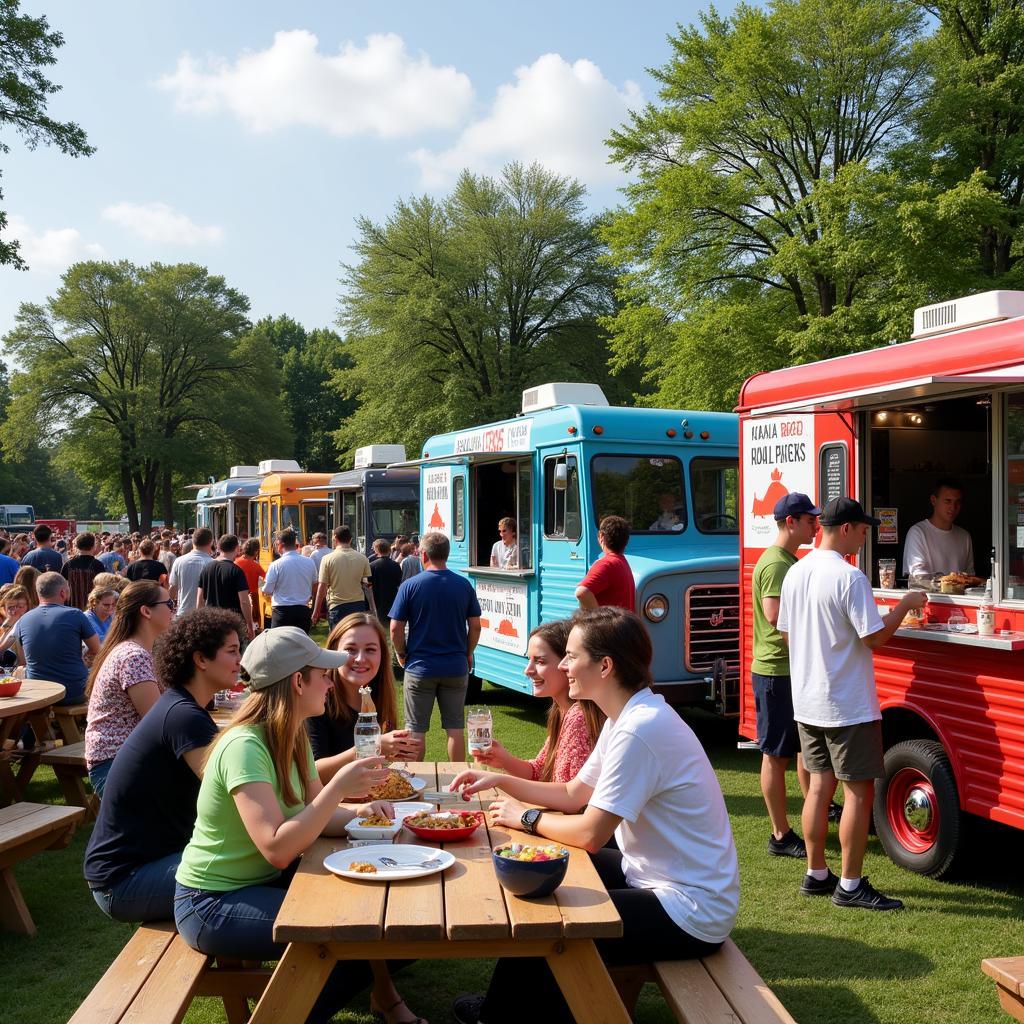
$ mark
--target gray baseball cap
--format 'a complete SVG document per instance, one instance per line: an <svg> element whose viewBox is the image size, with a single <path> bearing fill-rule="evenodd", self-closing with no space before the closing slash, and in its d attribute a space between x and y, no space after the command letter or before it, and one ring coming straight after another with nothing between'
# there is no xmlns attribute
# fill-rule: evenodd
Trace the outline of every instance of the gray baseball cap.
<svg viewBox="0 0 1024 1024"><path fill-rule="evenodd" d="M300 628L292 626L282 626L267 630L259 635L247 646L240 663L249 677L249 685L254 690L265 688L308 666L324 669L331 669L343 667L349 659L348 652L324 650Z"/></svg>

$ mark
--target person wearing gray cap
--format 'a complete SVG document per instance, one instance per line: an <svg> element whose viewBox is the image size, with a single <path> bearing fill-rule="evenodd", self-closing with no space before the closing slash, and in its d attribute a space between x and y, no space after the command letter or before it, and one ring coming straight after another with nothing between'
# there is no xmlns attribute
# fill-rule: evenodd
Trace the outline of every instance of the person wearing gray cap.
<svg viewBox="0 0 1024 1024"><path fill-rule="evenodd" d="M380 801L354 806L338 806L347 794L364 793L389 778L381 758L366 758L342 767L325 786L319 781L304 722L324 712L326 696L333 684L328 672L347 663L348 653L321 649L300 627L282 626L256 636L242 656L242 674L253 692L211 750L200 787L195 827L176 874L175 919L180 934L194 948L206 954L249 960L278 960L285 945L273 942L272 931L298 857L321 835L341 836L351 819L377 813L392 817L391 803ZM372 984L371 1005L394 1009L402 1003L387 974L362 961L344 961L335 968L306 1021L324 1023L360 991Z"/></svg>

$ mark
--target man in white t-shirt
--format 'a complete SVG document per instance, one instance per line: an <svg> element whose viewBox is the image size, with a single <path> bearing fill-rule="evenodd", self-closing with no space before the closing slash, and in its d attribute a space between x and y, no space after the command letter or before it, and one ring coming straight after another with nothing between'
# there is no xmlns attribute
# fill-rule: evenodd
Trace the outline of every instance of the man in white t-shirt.
<svg viewBox="0 0 1024 1024"><path fill-rule="evenodd" d="M519 569L519 552L517 538L517 525L515 520L509 517L504 517L499 522L498 527L500 538L492 547L490 558L491 567L503 569Z"/></svg>
<svg viewBox="0 0 1024 1024"><path fill-rule="evenodd" d="M957 572L974 575L974 556L971 535L954 523L962 508L963 489L955 481L947 479L937 482L930 499L933 511L929 518L913 525L908 531L905 540L903 567L906 576Z"/></svg>
<svg viewBox="0 0 1024 1024"><path fill-rule="evenodd" d="M875 910L897 910L904 905L877 892L861 874L873 804L874 779L884 774L881 714L875 686L872 651L888 642L910 608L924 607L926 594L910 590L884 618L879 614L867 576L845 559L861 550L870 527L881 521L867 515L858 501L842 496L826 503L820 517L821 544L788 571L781 590L777 628L788 644L794 717L798 724L803 761L811 777L802 820L809 867L800 890L803 895L831 895L836 906ZM829 806L839 780L844 784L844 804L840 830L843 870L839 879L828 869L825 856Z"/></svg>

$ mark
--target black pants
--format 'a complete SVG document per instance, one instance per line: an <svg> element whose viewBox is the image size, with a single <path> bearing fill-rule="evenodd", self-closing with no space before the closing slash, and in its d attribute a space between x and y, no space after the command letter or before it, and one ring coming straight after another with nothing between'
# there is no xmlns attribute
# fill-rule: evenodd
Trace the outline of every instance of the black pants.
<svg viewBox="0 0 1024 1024"><path fill-rule="evenodd" d="M297 626L308 634L311 629L311 609L305 605L287 605L285 606L274 606L272 609L271 628L282 626Z"/></svg>
<svg viewBox="0 0 1024 1024"><path fill-rule="evenodd" d="M605 847L590 856L623 922L623 934L621 938L595 940L599 954L607 965L616 966L651 963L655 961L699 958L715 952L722 944L705 942L680 929L667 914L652 891L627 887L621 864L622 855L619 851ZM523 997L528 992L530 1006L542 1008L545 1024L574 1024L574 1019L545 960L540 958L509 958L498 960L479 1016L482 1024L517 1024L522 1021Z"/></svg>

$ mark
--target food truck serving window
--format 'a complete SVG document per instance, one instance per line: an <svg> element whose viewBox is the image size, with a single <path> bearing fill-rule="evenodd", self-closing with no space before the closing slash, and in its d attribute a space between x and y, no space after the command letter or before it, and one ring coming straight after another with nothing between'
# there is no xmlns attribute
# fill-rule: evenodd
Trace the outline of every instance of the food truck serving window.
<svg viewBox="0 0 1024 1024"><path fill-rule="evenodd" d="M1005 597L1012 600L1024 600L1024 392L1006 395L1005 439L1006 483L1006 546L1004 588Z"/></svg>
<svg viewBox="0 0 1024 1024"><path fill-rule="evenodd" d="M692 459L690 467L691 487L695 525L700 532L714 534L738 534L738 460L734 458L710 458L700 457Z"/></svg>
<svg viewBox="0 0 1024 1024"><path fill-rule="evenodd" d="M532 474L531 459L525 458L481 463L473 467L473 528L475 532L472 545L474 566L506 568L513 570L528 570L532 568ZM505 539L499 534L499 521L508 518L516 522L515 542L517 549L512 564L496 566L497 544Z"/></svg>
<svg viewBox="0 0 1024 1024"><path fill-rule="evenodd" d="M607 515L617 515L627 519L634 533L680 532L686 528L685 493L682 466L680 460L671 456L601 455L594 457L591 464L596 518L597 523Z"/></svg>

